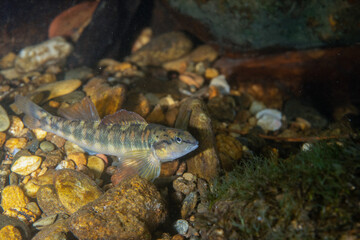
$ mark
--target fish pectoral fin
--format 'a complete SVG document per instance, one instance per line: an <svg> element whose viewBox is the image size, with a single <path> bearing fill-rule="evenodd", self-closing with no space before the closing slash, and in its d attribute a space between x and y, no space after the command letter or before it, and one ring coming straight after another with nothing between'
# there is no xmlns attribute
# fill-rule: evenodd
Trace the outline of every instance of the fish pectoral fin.
<svg viewBox="0 0 360 240"><path fill-rule="evenodd" d="M133 151L129 152L124 155L119 159L121 163L121 167L124 167L124 169L130 168L136 171L139 176L146 179L150 180L154 180L156 178L160 175L160 165L161 167L160 161L156 158L152 152L152 151L147 150L145 151ZM131 174L131 171L129 171L129 174ZM125 172L124 175L126 175Z"/></svg>
<svg viewBox="0 0 360 240"><path fill-rule="evenodd" d="M118 124L122 125L132 123L141 124L145 124L147 123L145 119L138 114L134 112L129 111L122 109L115 113L104 117L101 122L103 124L107 125L114 124Z"/></svg>
<svg viewBox="0 0 360 240"><path fill-rule="evenodd" d="M67 119L72 120L82 120L99 121L101 120L99 116L95 106L89 97L85 97L81 102L76 103L69 107L65 108L61 108L58 110L58 114Z"/></svg>

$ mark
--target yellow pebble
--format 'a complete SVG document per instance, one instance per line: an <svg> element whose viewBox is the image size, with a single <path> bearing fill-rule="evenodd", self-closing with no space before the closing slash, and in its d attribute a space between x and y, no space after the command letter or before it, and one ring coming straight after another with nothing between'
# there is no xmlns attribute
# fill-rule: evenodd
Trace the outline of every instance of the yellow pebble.
<svg viewBox="0 0 360 240"><path fill-rule="evenodd" d="M0 239L5 240L22 240L22 237L20 231L15 227L11 225L8 225L4 227L0 230Z"/></svg>
<svg viewBox="0 0 360 240"><path fill-rule="evenodd" d="M2 194L1 205L4 210L5 211L12 208L22 207L26 207L26 205L29 201L28 197L25 196L24 192L19 186L13 185L9 185L3 189Z"/></svg>
<svg viewBox="0 0 360 240"><path fill-rule="evenodd" d="M211 79L217 77L219 74L218 70L214 68L207 68L205 71L205 78L207 79Z"/></svg>

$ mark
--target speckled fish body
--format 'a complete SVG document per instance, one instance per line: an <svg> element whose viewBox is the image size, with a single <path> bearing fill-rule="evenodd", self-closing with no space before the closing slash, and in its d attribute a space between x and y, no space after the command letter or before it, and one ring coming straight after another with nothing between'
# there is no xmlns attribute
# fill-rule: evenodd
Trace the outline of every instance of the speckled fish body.
<svg viewBox="0 0 360 240"><path fill-rule="evenodd" d="M161 162L171 161L184 155L192 151L197 148L198 143L189 132L178 129L170 128L160 125L148 123L140 116L134 113L122 110L101 120L99 118L93 105L89 99L83 101L82 105L75 111L70 114L65 112L64 114L68 119L52 115L33 103L27 97L17 96L15 103L25 114L24 123L31 128L41 128L46 131L56 134L70 141L91 152L100 153L117 156L120 159L122 166L134 168L138 174L143 177L151 180L159 176ZM82 109L87 109L87 114L79 114ZM83 120L87 115L91 120Z"/></svg>

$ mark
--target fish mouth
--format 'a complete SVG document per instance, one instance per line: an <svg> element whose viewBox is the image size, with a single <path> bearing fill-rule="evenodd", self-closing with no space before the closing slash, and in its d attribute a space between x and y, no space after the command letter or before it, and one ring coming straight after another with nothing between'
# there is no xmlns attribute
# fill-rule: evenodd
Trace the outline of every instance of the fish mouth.
<svg viewBox="0 0 360 240"><path fill-rule="evenodd" d="M189 145L186 149L187 152L191 152L196 149L198 148L199 144L198 140L197 142L196 140L194 143L191 144L193 145Z"/></svg>

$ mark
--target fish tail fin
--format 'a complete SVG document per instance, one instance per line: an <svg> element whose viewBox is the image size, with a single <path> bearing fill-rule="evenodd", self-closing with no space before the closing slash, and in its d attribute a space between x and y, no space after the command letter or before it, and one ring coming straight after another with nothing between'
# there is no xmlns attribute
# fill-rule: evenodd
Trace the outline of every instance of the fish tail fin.
<svg viewBox="0 0 360 240"><path fill-rule="evenodd" d="M15 97L15 104L21 111L25 113L24 122L26 126L33 129L35 128L39 128L41 125L41 120L47 117L51 116L51 114L46 111L32 102L29 98L22 96L19 95Z"/></svg>

